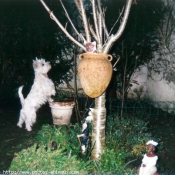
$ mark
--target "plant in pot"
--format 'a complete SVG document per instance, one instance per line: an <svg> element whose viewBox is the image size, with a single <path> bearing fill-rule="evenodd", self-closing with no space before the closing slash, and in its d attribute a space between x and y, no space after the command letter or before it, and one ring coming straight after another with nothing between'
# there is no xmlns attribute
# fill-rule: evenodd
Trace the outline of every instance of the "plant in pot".
<svg viewBox="0 0 175 175"><path fill-rule="evenodd" d="M53 120L53 124L56 125L68 125L70 121L72 114L73 109L75 104L74 99L72 98L67 97L58 90L56 90L56 95L54 96L52 96L53 101L51 102L50 102L49 106L51 107L51 111Z"/></svg>
<svg viewBox="0 0 175 175"><path fill-rule="evenodd" d="M73 109L75 104L74 99L70 98L69 93L63 90L61 90L61 85L69 83L73 78L74 76L74 55L74 51L72 43L59 32L55 34L56 43L54 48L53 48L55 55L49 56L50 60L51 64L52 62L52 68L49 74L55 85L56 89L56 95L52 97L53 101L48 105L50 106L53 119L53 124L56 125L67 125L70 121Z"/></svg>

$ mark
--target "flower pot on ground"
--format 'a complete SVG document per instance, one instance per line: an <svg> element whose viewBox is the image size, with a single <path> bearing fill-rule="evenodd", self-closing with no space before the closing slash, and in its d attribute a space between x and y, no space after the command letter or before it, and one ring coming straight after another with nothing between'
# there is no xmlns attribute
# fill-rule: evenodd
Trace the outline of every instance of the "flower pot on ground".
<svg viewBox="0 0 175 175"><path fill-rule="evenodd" d="M60 99L56 101L55 100L49 104L51 108L51 111L53 120L53 124L56 125L68 125L70 122L70 118L71 120L72 113L75 103L73 99L69 98L62 98L64 99Z"/></svg>

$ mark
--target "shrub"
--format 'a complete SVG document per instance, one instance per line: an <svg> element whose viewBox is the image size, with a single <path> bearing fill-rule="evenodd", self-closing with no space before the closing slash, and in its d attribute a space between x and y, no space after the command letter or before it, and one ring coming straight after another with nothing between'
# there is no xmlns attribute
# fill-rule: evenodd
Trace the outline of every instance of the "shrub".
<svg viewBox="0 0 175 175"><path fill-rule="evenodd" d="M100 173L109 174L124 174L132 173L132 170L126 170L126 164L127 166L126 159L127 159L129 155L124 149L120 149L116 151L113 149L106 148L105 153L101 155L101 157L99 161L98 162L94 162L94 169L96 172L97 173L102 174ZM128 171L128 173L126 172Z"/></svg>
<svg viewBox="0 0 175 175"><path fill-rule="evenodd" d="M125 151L130 153L130 156L135 157L133 158L140 156L144 153L146 152L146 148L145 144L148 140L152 139L152 135L147 130L146 123L143 121L136 118L137 119L121 118L121 120L118 116L112 115L114 116L108 116L107 121L107 125L106 129L107 135L106 139L107 143L107 147L115 150L124 149Z"/></svg>
<svg viewBox="0 0 175 175"><path fill-rule="evenodd" d="M38 133L36 137L36 138L38 145L45 145L50 148L56 146L58 150L59 149L63 149L68 152L71 150L72 151L75 153L78 153L80 148L77 138L77 134L82 131L79 130L81 130L77 123L74 125L62 126L52 127L49 125L43 125L42 129Z"/></svg>
<svg viewBox="0 0 175 175"><path fill-rule="evenodd" d="M81 133L81 129L78 124L65 126L52 127L48 125L43 125L42 129L38 133L36 137L36 142L31 148L25 149L18 153L11 163L10 170L13 171L21 170L24 171L37 171L37 170L50 172L57 171L64 171L71 172L75 171L80 174L89 174L87 173L98 174L104 173L113 174L133 174L133 170L127 166L136 159L141 156L142 153L146 151L145 143L151 138L151 134L147 133L146 124L142 121L136 119L134 122L130 119L120 119L116 116L109 116L107 120L106 135L106 150L101 156L100 161L94 161L90 160L90 153L84 156L79 153L81 149L77 139L77 134Z"/></svg>
<svg viewBox="0 0 175 175"><path fill-rule="evenodd" d="M14 158L12 163L10 167L10 170L15 171L25 171L31 173L29 172L35 171L52 172L56 171L59 172L64 171L68 172L67 175L71 172L77 172L76 174L80 173L81 174L87 173L86 167L85 163L79 160L77 160L76 156L69 154L68 154L61 149L53 150L49 148L47 148L43 145L38 148L37 144L34 144L33 146L27 149L22 150L18 155L18 156Z"/></svg>
<svg viewBox="0 0 175 175"><path fill-rule="evenodd" d="M78 173L83 174L87 173L87 167L86 167L89 162L85 162L80 159L78 161L78 152L80 151L80 147L78 143L77 137L77 133L81 132L80 131L80 127L78 125L70 126L72 125L66 126L51 127L50 125L43 125L42 129L38 133L36 137L36 142L32 147L25 149L18 153L16 157L13 160L11 164L10 169L12 171L25 171L29 172L34 171L46 171L50 172L57 171L57 172L66 171L68 174L73 172L77 172L76 174Z"/></svg>

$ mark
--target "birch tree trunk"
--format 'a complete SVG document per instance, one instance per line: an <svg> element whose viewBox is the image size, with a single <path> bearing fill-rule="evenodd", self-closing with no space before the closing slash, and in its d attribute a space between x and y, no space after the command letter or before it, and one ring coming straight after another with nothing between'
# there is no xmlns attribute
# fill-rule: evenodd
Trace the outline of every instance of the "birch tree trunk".
<svg viewBox="0 0 175 175"><path fill-rule="evenodd" d="M50 15L51 19L54 20L59 27L72 42L77 45L86 52L90 52L95 54L98 53L102 53L107 54L115 41L121 36L126 25L130 10L132 2L132 0L127 0L126 5L123 9L118 18L115 24L119 21L121 21L120 26L115 35L111 34L113 27L109 33L105 23L105 16L101 6L101 0L91 0L90 2L92 7L92 11L94 23L93 25L89 24L87 18L84 6L84 0L73 0L76 6L82 20L83 25L84 29L84 33L83 34L79 32L74 25L62 1L63 0L59 0L62 6L66 16L73 29L75 34L77 35L80 40L75 40L75 37L72 36L60 22L49 8L45 3L44 0L40 0L40 1ZM106 121L105 92L100 96L95 99L95 107L93 113L92 136L92 141L94 145L91 155L91 159L98 160L105 149L105 127ZM92 38L94 39L95 43L97 43L97 47L90 50L86 46L93 43Z"/></svg>
<svg viewBox="0 0 175 175"><path fill-rule="evenodd" d="M101 96L95 99L95 107L93 113L93 117L92 134L92 141L94 145L94 147L91 154L91 159L93 160L97 160L99 159L101 154L105 151L105 134L106 116L106 111L105 102L106 102L105 98L105 94L104 92Z"/></svg>

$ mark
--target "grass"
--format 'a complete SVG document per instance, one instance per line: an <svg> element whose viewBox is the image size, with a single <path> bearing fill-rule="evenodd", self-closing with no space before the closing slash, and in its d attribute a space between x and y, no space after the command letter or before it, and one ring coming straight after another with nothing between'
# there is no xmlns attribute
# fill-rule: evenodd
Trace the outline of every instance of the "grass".
<svg viewBox="0 0 175 175"><path fill-rule="evenodd" d="M10 102L1 104L0 107L0 136L1 140L0 145L0 173L3 173L3 171L7 171L15 154L21 150L25 148L29 147L34 144L36 134L39 132L43 124L52 124L52 120L49 106L48 105L44 105L37 113L37 121L33 128L32 132L27 132L23 127L22 129L17 127L16 125L18 120L20 108L21 108L20 104L18 99L12 100ZM163 144L163 149L158 151L158 153L157 153L159 157L158 166L159 171L163 172L164 173L175 173L175 153L174 155L175 147L175 134L174 129L169 125L174 121L170 120L162 121L158 123L157 124L159 128L159 132L153 129L153 133L156 137L160 139ZM140 164L141 163L141 159L140 158L137 165L133 165L136 166Z"/></svg>
<svg viewBox="0 0 175 175"><path fill-rule="evenodd" d="M0 145L0 174L4 171L8 170L8 169L15 154L21 150L25 148L29 147L34 144L36 134L37 134L43 124L52 124L52 120L50 111L48 106L46 105L41 108L38 112L37 115L38 117L37 122L34 126L32 132L30 132L26 131L24 127L22 128L17 127L18 117L19 117L20 105L15 105L20 103L17 99L13 102L13 103L7 106L7 104L0 105L0 136L1 140Z"/></svg>

